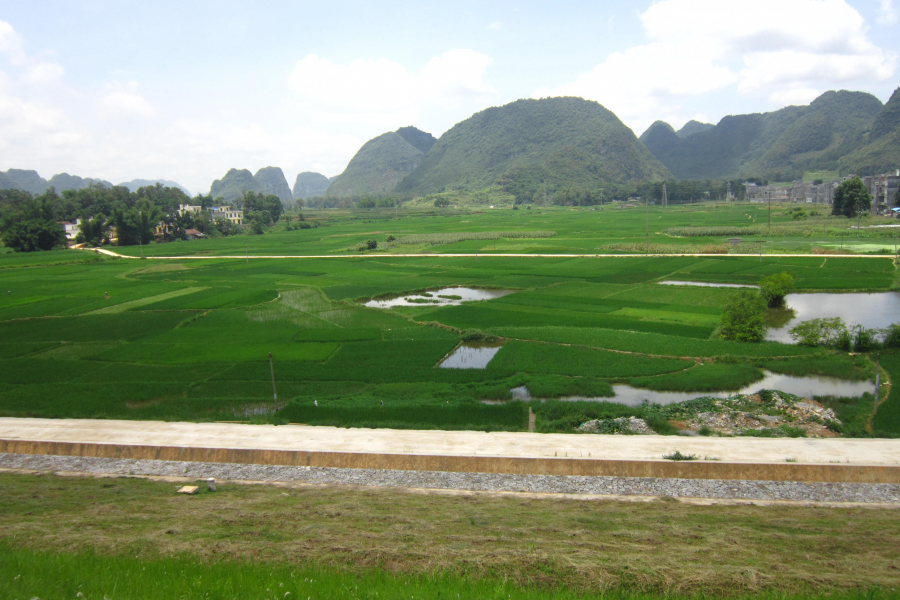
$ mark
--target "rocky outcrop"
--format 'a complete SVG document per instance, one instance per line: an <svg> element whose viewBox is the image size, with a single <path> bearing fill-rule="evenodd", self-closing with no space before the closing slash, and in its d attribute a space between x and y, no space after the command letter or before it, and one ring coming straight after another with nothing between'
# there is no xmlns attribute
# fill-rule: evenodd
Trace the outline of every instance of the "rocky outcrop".
<svg viewBox="0 0 900 600"><path fill-rule="evenodd" d="M264 168L259 169L253 178L262 189L263 193L275 195L283 202L290 202L293 198L292 193L283 172L281 168L269 166Z"/></svg>
<svg viewBox="0 0 900 600"><path fill-rule="evenodd" d="M328 178L321 174L316 172L303 172L297 175L293 191L293 197L296 199L304 199L313 197L324 196L331 182L335 178Z"/></svg>

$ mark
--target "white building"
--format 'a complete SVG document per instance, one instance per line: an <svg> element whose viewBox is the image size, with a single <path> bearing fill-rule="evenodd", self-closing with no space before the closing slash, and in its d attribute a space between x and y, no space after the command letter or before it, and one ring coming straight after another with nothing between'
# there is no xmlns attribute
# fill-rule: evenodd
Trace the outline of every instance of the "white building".
<svg viewBox="0 0 900 600"><path fill-rule="evenodd" d="M220 206L218 207L211 207L208 209L213 220L220 219L227 220L238 225L243 225L243 210L234 209L230 206ZM187 204L180 204L179 209L179 214L183 215L188 212L199 213L204 210L202 206L191 205Z"/></svg>

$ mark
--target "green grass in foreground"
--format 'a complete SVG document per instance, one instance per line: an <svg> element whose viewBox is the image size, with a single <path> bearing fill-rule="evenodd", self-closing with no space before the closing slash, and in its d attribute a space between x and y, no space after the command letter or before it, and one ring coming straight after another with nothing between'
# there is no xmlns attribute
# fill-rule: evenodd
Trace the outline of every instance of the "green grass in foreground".
<svg viewBox="0 0 900 600"><path fill-rule="evenodd" d="M73 598L92 600L124 598L135 600L211 600L264 599L281 600L302 598L326 600L397 599L535 600L540 599L580 600L590 598L637 600L708 598L705 594L690 595L644 593L613 590L597 594L563 588L548 589L524 587L503 579L470 578L450 575L400 575L373 570L355 573L335 567L293 566L226 561L202 562L187 555L150 559L140 559L124 556L105 556L92 552L69 553L32 551L0 545L0 599L18 599L69 600ZM808 593L798 594L766 593L732 596L760 600L812 600L819 597L834 600L879 600L899 597L896 592L879 588L822 594Z"/></svg>
<svg viewBox="0 0 900 600"><path fill-rule="evenodd" d="M186 496L174 493L181 483L130 478L90 478L0 473L0 599L75 598L80 590L86 600L181 598L301 598L517 598L566 597L829 598L896 597L899 536L896 508L724 505L690 505L670 499L639 502L484 494L426 493L401 489L311 485L291 487L221 483L217 492Z"/></svg>

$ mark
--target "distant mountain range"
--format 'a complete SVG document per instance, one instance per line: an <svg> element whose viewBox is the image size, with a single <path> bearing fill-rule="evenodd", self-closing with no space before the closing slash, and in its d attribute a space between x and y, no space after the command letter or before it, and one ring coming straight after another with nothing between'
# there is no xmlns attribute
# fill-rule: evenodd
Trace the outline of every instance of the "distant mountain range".
<svg viewBox="0 0 900 600"><path fill-rule="evenodd" d="M328 187L325 195L332 197L341 197L371 195L384 195L393 192L399 182L416 169L422 159L437 141L431 134L421 131L414 127L404 127L394 132L385 133L367 142L362 147L351 160L344 172L337 176Z"/></svg>
<svg viewBox="0 0 900 600"><path fill-rule="evenodd" d="M522 100L479 112L448 130L425 155L418 167L397 185L396 192L420 195L454 189L477 190L499 183L519 197L530 196L546 184L554 188L562 186L594 187L609 182L639 181L671 178L671 174L615 115L596 102L570 97Z"/></svg>
<svg viewBox="0 0 900 600"><path fill-rule="evenodd" d="M269 166L258 170L255 176L247 169L230 169L222 179L213 181L209 194L215 198L221 198L225 202L230 202L242 196L244 192L249 191L266 194L272 194L280 198L284 203L293 200L293 195L281 168Z"/></svg>
<svg viewBox="0 0 900 600"><path fill-rule="evenodd" d="M152 180L140 179L135 179L128 182L119 183L118 186L123 187L127 187L130 191L135 192L141 187L154 186L159 183L166 187L176 188L180 189L189 196L191 196L191 192L183 186L173 181L161 179Z"/></svg>
<svg viewBox="0 0 900 600"><path fill-rule="evenodd" d="M211 185L210 194L229 203L247 191L277 195L283 202L318 196L341 197L399 195L414 196L453 190L474 191L498 185L522 200L566 186L589 189L615 183L670 179L718 179L744 177L763 177L785 180L801 176L804 171L827 170L866 175L900 169L900 87L886 104L868 93L830 90L806 106L790 106L773 112L726 116L715 125L691 120L678 131L663 121L654 122L639 138L611 112L596 102L570 97L519 100L503 106L486 109L455 125L439 138L409 125L366 141L341 174L331 178L309 171L298 174L292 191L280 167L265 167L253 174L247 169L232 169ZM45 181L36 171L13 169L0 173L0 189L13 188L40 194L52 185L59 192L109 182L60 173ZM188 191L174 181L137 179L120 185L133 189L158 183Z"/></svg>
<svg viewBox="0 0 900 600"><path fill-rule="evenodd" d="M324 196L327 189L336 176L329 178L317 172L303 172L298 174L292 191L294 199L304 199L312 197Z"/></svg>
<svg viewBox="0 0 900 600"><path fill-rule="evenodd" d="M110 182L100 179L87 178L61 173L53 176L49 181L44 179L34 170L9 169L5 172L0 172L0 189L17 189L29 192L33 195L41 195L51 187L58 193L68 190L77 190L85 188L93 184L98 183L108 187L114 187ZM154 180L136 179L131 181L118 184L118 186L126 187L133 192L141 187L154 185L160 183L167 187L176 187L190 195L188 190L176 182L167 180Z"/></svg>
<svg viewBox="0 0 900 600"><path fill-rule="evenodd" d="M772 112L724 117L717 125L703 128L691 127L693 133L683 134L690 123L678 132L665 122L657 121L641 135L641 140L660 161L679 179L694 179L759 176L785 179L799 177L807 170L837 170L862 174L870 174L898 168L900 156L900 142L897 132L900 121L900 98L896 91L885 106L877 97L861 92L831 91L823 94L807 106L791 106Z"/></svg>

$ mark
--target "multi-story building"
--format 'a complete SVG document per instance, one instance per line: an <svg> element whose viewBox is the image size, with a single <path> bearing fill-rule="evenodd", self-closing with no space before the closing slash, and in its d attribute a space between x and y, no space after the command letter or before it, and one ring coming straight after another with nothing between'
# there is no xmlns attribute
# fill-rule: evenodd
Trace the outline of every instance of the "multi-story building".
<svg viewBox="0 0 900 600"><path fill-rule="evenodd" d="M227 220L238 225L243 225L243 210L234 209L230 206L209 207L210 216L213 220L220 219ZM205 209L201 206L183 204L179 205L179 213L183 215L188 212L198 213Z"/></svg>
<svg viewBox="0 0 900 600"><path fill-rule="evenodd" d="M872 205L872 212L879 214L887 213L900 202L900 196L898 196L898 188L900 188L900 169L893 172L874 176L862 177L863 181L873 198Z"/></svg>

